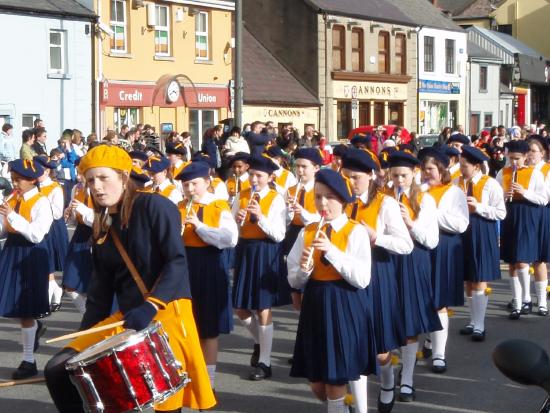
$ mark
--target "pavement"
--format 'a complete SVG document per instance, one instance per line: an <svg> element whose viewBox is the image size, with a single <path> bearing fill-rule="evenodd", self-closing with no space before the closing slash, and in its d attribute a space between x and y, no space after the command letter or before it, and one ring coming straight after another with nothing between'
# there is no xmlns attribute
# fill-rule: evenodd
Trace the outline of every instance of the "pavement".
<svg viewBox="0 0 550 413"><path fill-rule="evenodd" d="M508 380L492 364L491 353L496 344L507 338L526 338L538 343L550 352L550 317L540 317L536 315L523 316L519 321L508 321L505 306L510 297L508 279L493 283L493 292L490 298L487 320L487 340L482 343L472 343L468 337L460 336L457 331L467 322L466 308L457 308L450 320L450 331L447 351L448 371L443 376L431 373L429 361L419 360L415 371L416 403L395 403L394 412L475 412L522 413L537 412L545 397L544 391L536 387L521 386ZM297 315L289 306L274 310L275 335L273 347L273 378L260 382L247 381L252 343L245 330L237 323L232 334L221 338L216 388L219 403L212 411L230 413L267 413L276 412L309 413L326 411L326 407L314 398L305 380L289 378L288 359L291 355L297 324ZM56 412L44 383L0 388L0 413L18 413ZM64 298L62 309L45 320L48 328L37 354L38 365L41 370L49 358L58 351L62 343L44 344L45 340L76 330L79 325L80 316L70 301ZM0 378L9 379L12 371L20 363L20 328L13 320L0 319ZM373 376L369 381L369 411L375 412L379 380Z"/></svg>

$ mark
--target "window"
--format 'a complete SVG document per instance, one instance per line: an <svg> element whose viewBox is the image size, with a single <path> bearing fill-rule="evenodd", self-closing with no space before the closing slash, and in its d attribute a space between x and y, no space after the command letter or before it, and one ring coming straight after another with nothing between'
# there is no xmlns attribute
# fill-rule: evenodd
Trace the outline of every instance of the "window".
<svg viewBox="0 0 550 413"><path fill-rule="evenodd" d="M342 26L334 26L332 33L332 60L333 70L345 70L346 65L345 62L345 28Z"/></svg>
<svg viewBox="0 0 550 413"><path fill-rule="evenodd" d="M169 56L170 52L169 31L169 19L170 21L169 7L165 6L155 5L155 54L161 56Z"/></svg>
<svg viewBox="0 0 550 413"><path fill-rule="evenodd" d="M485 113L484 116L484 127L492 127L493 125L493 114L491 113Z"/></svg>
<svg viewBox="0 0 550 413"><path fill-rule="evenodd" d="M486 66L480 66L479 77L479 91L482 92L486 92L487 90L487 85L488 67Z"/></svg>
<svg viewBox="0 0 550 413"><path fill-rule="evenodd" d="M364 37L363 30L355 27L352 31L352 67L352 71L359 72L364 72Z"/></svg>
<svg viewBox="0 0 550 413"><path fill-rule="evenodd" d="M126 41L127 37L126 32L127 27L126 18L126 0L111 0L110 21L110 27L114 34L111 37L111 52L126 53L127 51L127 45Z"/></svg>
<svg viewBox="0 0 550 413"><path fill-rule="evenodd" d="M505 24L503 25L499 24L498 27L498 32L504 33L509 35L512 36L513 36L513 28L512 24Z"/></svg>
<svg viewBox="0 0 550 413"><path fill-rule="evenodd" d="M61 74L65 73L65 35L66 35L65 31L57 30L50 30L49 35L49 50L50 54L49 65L49 72Z"/></svg>
<svg viewBox="0 0 550 413"><path fill-rule="evenodd" d="M40 114L22 114L22 129L30 129L34 127L34 122L35 120L40 118Z"/></svg>
<svg viewBox="0 0 550 413"><path fill-rule="evenodd" d="M424 72L434 72L434 37L424 36Z"/></svg>
<svg viewBox="0 0 550 413"><path fill-rule="evenodd" d="M389 114L389 118L387 123L390 125L395 125L399 126L403 125L403 103L397 102L389 102L388 107Z"/></svg>
<svg viewBox="0 0 550 413"><path fill-rule="evenodd" d="M348 134L352 127L352 123L351 102L339 101L337 103L337 138L347 138Z"/></svg>
<svg viewBox="0 0 550 413"><path fill-rule="evenodd" d="M455 40L451 39L446 39L445 42L445 52L446 60L445 58L446 66L446 73L451 74L455 73Z"/></svg>
<svg viewBox="0 0 550 413"><path fill-rule="evenodd" d="M201 110L191 109L189 117L189 131L191 134L191 141L193 148L200 150L202 143L202 137L204 133L208 129L214 126L218 123L218 115L217 111L213 110Z"/></svg>
<svg viewBox="0 0 550 413"><path fill-rule="evenodd" d="M125 124L131 128L136 126L140 121L139 108L131 108L115 107L114 110L114 122L113 122L115 130L120 130L121 126Z"/></svg>
<svg viewBox="0 0 550 413"><path fill-rule="evenodd" d="M480 130L480 114L478 113L472 113L470 116L470 131L469 129L470 134L478 134Z"/></svg>
<svg viewBox="0 0 550 413"><path fill-rule="evenodd" d="M380 32L378 38L378 59L379 73L389 74L390 70L389 53L389 32Z"/></svg>
<svg viewBox="0 0 550 413"><path fill-rule="evenodd" d="M196 32L195 38L196 42L196 47L195 45L196 52L195 56L197 60L209 60L209 32L208 17L209 17L207 12L200 12L195 16Z"/></svg>
<svg viewBox="0 0 550 413"><path fill-rule="evenodd" d="M407 75L407 65L406 42L406 36L403 34L397 34L395 40L395 69L398 74Z"/></svg>
<svg viewBox="0 0 550 413"><path fill-rule="evenodd" d="M375 102L374 107L374 119L372 124L375 125L381 125L386 124L385 119L385 117L384 102Z"/></svg>

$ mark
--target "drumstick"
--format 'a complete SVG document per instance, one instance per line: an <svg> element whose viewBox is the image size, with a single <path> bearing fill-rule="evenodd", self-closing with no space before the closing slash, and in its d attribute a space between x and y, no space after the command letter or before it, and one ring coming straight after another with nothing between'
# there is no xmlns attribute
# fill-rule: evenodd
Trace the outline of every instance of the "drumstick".
<svg viewBox="0 0 550 413"><path fill-rule="evenodd" d="M48 344L56 342L76 338L85 335L106 330L115 328L123 325L125 321L120 321L109 324L103 326L95 327L89 329L68 334L51 339L46 341L47 345Z"/></svg>
<svg viewBox="0 0 550 413"><path fill-rule="evenodd" d="M17 385L30 384L34 384L41 383L46 381L45 377L41 376L43 377L33 377L33 378L17 380L3 381L0 382L0 387L9 387Z"/></svg>

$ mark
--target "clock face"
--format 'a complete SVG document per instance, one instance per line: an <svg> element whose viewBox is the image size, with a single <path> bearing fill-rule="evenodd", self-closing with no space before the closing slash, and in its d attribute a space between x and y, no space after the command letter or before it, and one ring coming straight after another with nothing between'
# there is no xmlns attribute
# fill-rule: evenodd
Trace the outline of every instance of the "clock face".
<svg viewBox="0 0 550 413"><path fill-rule="evenodd" d="M168 85L166 91L166 98L168 102L173 103L177 101L180 95L180 87L177 81L171 81Z"/></svg>

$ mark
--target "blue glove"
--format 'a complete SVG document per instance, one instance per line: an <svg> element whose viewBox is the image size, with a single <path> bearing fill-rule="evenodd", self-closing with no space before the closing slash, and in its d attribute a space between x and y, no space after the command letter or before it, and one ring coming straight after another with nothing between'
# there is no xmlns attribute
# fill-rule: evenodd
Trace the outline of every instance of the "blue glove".
<svg viewBox="0 0 550 413"><path fill-rule="evenodd" d="M137 331L140 331L144 329L150 324L157 312L157 310L153 304L147 301L145 301L142 305L127 312L124 316L125 321L124 326L127 329L133 329Z"/></svg>

